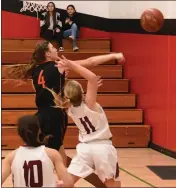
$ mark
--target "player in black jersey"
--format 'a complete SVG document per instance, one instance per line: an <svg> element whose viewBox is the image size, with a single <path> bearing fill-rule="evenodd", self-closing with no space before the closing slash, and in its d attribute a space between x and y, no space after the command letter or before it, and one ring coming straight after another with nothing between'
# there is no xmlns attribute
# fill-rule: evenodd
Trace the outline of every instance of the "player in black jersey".
<svg viewBox="0 0 176 188"><path fill-rule="evenodd" d="M34 51L32 56L31 63L24 65L19 65L11 66L8 72L9 78L13 79L17 79L26 80L32 77L33 85L36 92L36 103L38 110L36 114L39 118L41 129L44 135L52 135L49 139L47 147L49 147L58 150L62 156L66 165L66 156L63 145L64 136L67 129L68 120L64 109L58 108L54 108L53 95L44 87L48 87L58 94L61 93L61 96L63 96L63 89L65 81L65 70L55 66L60 59L58 55L57 49L53 47L53 45L49 42L45 41L37 45ZM73 61L79 64L86 67L90 67L98 65L106 62L112 60L124 60L120 58L119 53L111 54L91 57L85 60Z"/></svg>

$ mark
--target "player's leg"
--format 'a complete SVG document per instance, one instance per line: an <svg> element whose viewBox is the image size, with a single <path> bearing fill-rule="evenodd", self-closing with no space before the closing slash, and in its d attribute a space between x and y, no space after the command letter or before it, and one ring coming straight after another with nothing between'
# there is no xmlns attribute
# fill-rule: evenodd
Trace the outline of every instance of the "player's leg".
<svg viewBox="0 0 176 188"><path fill-rule="evenodd" d="M96 187L106 188L106 186L99 178L97 174L93 173L88 176L84 178L84 179Z"/></svg>
<svg viewBox="0 0 176 188"><path fill-rule="evenodd" d="M95 169L97 172L98 176L105 185L107 187L120 187L121 185L121 183L119 179L119 170L117 154L116 149L110 144L99 144L93 146L93 157L94 161Z"/></svg>
<svg viewBox="0 0 176 188"><path fill-rule="evenodd" d="M87 181L96 187L106 188L105 184L103 184L101 180L99 178L94 172L93 166L92 161L93 163L90 148L87 144L79 144L77 147L77 156L73 158L68 168L68 172L71 174L72 174L75 184L79 179L80 177ZM70 158L69 159L70 161Z"/></svg>
<svg viewBox="0 0 176 188"><path fill-rule="evenodd" d="M105 181L104 183L106 186L107 187L117 187L115 188L120 187L121 187L121 182L119 181L117 181L112 178L110 179Z"/></svg>
<svg viewBox="0 0 176 188"><path fill-rule="evenodd" d="M106 185L103 183L102 182L99 178L97 174L93 173L84 178L84 180L88 181L88 182L96 187L106 188ZM67 168L71 163L72 158L71 160L71 158L67 156ZM76 183L78 181L80 177L76 176L72 177L74 178L74 182Z"/></svg>
<svg viewBox="0 0 176 188"><path fill-rule="evenodd" d="M94 186L100 188L98 187L105 188L106 188L106 185L101 182L101 181L96 174L93 173L87 177L84 178L84 180L88 181L90 183ZM74 185L81 177L73 175L72 173L71 175L73 179ZM63 184L62 186L64 186Z"/></svg>
<svg viewBox="0 0 176 188"><path fill-rule="evenodd" d="M108 179L106 179L104 183L106 186L107 187L121 187L121 181L119 179L119 168L118 161L116 161L116 157L114 157L114 165L116 162L115 174L114 178ZM114 151L115 155L117 155L116 152L115 153ZM113 163L112 166L114 166Z"/></svg>
<svg viewBox="0 0 176 188"><path fill-rule="evenodd" d="M64 112L59 109L52 109L52 123L50 122L51 131L53 136L50 141L50 146L55 149L58 150L61 155L63 159L64 165L67 166L67 158L64 147L63 143L65 135L67 129L68 119L67 114L63 113Z"/></svg>
<svg viewBox="0 0 176 188"><path fill-rule="evenodd" d="M80 179L78 178L85 178L94 172L93 165L93 160L91 151L91 147L88 145L83 143L79 143L76 148L77 154L72 160L68 168L68 172L72 175L75 183Z"/></svg>
<svg viewBox="0 0 176 188"><path fill-rule="evenodd" d="M68 160L66 159L68 159L66 154L65 151L63 144L61 147L60 145L59 152L61 155L65 166L67 167L68 165Z"/></svg>
<svg viewBox="0 0 176 188"><path fill-rule="evenodd" d="M88 181L88 182L96 187L106 188L106 185L103 183L102 182L99 178L97 174L93 173L84 178L84 180ZM67 168L71 163L72 158L71 160L71 158L67 156ZM74 182L76 183L78 181L80 177L76 176L72 177L74 178Z"/></svg>
<svg viewBox="0 0 176 188"><path fill-rule="evenodd" d="M66 130L67 130L67 115L62 113L60 109L54 108L50 108L46 109L46 108L44 109L40 109L40 112L36 114L39 118L39 121L42 132L45 135L51 135L46 146L50 148L54 149L60 152L60 153L63 158L64 163L66 166L67 162L67 156L66 156L63 144L63 142Z"/></svg>
<svg viewBox="0 0 176 188"><path fill-rule="evenodd" d="M65 136L66 130L67 132L68 118L67 114L64 110L63 113L63 115L59 118L62 118L62 121L60 121L62 125L61 124L62 130L62 135L61 140L62 144L59 150L60 153L63 159L65 166L68 167L69 163L70 165L71 159L69 161L69 159L66 154L65 149L63 144Z"/></svg>

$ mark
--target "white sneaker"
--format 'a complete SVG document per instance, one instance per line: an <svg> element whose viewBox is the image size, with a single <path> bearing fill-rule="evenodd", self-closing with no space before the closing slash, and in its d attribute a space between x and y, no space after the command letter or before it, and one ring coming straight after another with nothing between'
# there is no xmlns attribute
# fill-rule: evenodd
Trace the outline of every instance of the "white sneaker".
<svg viewBox="0 0 176 188"><path fill-rule="evenodd" d="M69 40L70 39L74 40L76 38L73 36L69 36Z"/></svg>
<svg viewBox="0 0 176 188"><path fill-rule="evenodd" d="M59 52L63 52L64 50L64 48L63 47L59 47Z"/></svg>
<svg viewBox="0 0 176 188"><path fill-rule="evenodd" d="M80 49L78 47L74 47L73 50L75 52L76 52Z"/></svg>

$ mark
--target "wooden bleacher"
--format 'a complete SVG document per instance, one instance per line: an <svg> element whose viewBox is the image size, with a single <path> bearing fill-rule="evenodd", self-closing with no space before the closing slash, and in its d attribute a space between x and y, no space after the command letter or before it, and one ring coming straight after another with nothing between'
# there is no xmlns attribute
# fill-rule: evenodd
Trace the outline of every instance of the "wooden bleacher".
<svg viewBox="0 0 176 188"><path fill-rule="evenodd" d="M77 45L78 45L80 49L79 52L84 52L88 53L93 52L102 53L106 53L110 52L110 40L106 39L80 39L82 40L77 40ZM36 44L42 41L42 39L38 39L37 38L33 39L8 39L2 40L2 50L5 51L28 51L32 50L35 48ZM71 42L68 40L63 40L63 45L65 49L65 52L72 52L72 42ZM53 44L56 48L57 47L57 43L55 42L53 42Z"/></svg>
<svg viewBox="0 0 176 188"><path fill-rule="evenodd" d="M130 84L129 80L123 78L123 66L114 61L110 61L103 65L98 66L90 69L98 75L102 76L103 80L103 86L99 90L97 101L104 107L110 126L113 136L113 142L116 147L147 147L150 139L150 125L144 125L144 114L142 109L136 109L137 98L135 94L130 93ZM43 39L2 39L2 143L3 149L13 149L18 147L22 142L16 132L17 124L17 119L21 116L27 114L33 114L36 112L35 99L35 95L31 85L30 79L26 84L14 87L14 80L7 80L6 75L6 69L9 65L22 63L24 64L30 61L32 52L37 43ZM68 40L64 40L64 44L65 52L59 54L59 55L64 54L68 59L76 60L90 57L91 56L111 53L110 50L110 39L84 39L78 41L78 45L81 51L74 53L72 51L72 43ZM78 142L78 131L71 119L69 119L69 125L65 140L65 148L74 148ZM77 74L71 71L68 78L77 80L82 84L84 89L86 89L86 81ZM57 47L56 43L53 44Z"/></svg>

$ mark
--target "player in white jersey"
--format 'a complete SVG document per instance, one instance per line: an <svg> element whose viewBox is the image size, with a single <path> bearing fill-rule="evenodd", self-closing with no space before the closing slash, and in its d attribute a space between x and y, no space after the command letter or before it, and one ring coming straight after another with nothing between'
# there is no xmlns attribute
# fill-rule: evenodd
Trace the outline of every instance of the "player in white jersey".
<svg viewBox="0 0 176 188"><path fill-rule="evenodd" d="M101 181L108 187L120 187L119 172L117 153L115 148L112 144L111 140L112 136L106 116L101 106L96 102L98 86L101 85L101 81L97 79L96 75L87 69L73 62L68 60L63 56L62 57L63 59L58 63L58 67L66 69L70 69L78 73L86 79L88 80L87 87L87 92L85 96L81 85L76 81L69 81L64 88L64 92L66 100L64 101L51 90L50 90L53 95L55 99L56 106L63 108L68 107L68 114L73 120L77 126L79 130L79 138L80 144L77 145L77 155L73 159L69 167L68 168L68 172L73 175L74 181L75 182L80 178L84 178L96 171ZM119 53L119 59L124 60L123 54Z"/></svg>
<svg viewBox="0 0 176 188"><path fill-rule="evenodd" d="M63 181L65 186L69 187L73 187L73 180L71 175L67 171L66 167L64 166L62 158L58 151L53 149L47 148L43 145L47 138L45 137L41 143L39 138L41 133L40 131L39 124L38 120L36 116L27 115L20 118L18 122L18 133L19 135L25 143L25 145L20 147L12 152L3 160L2 175L2 185L8 176L12 173L14 187L56 187L58 181L56 176ZM55 174L54 171L56 171L56 175Z"/></svg>

